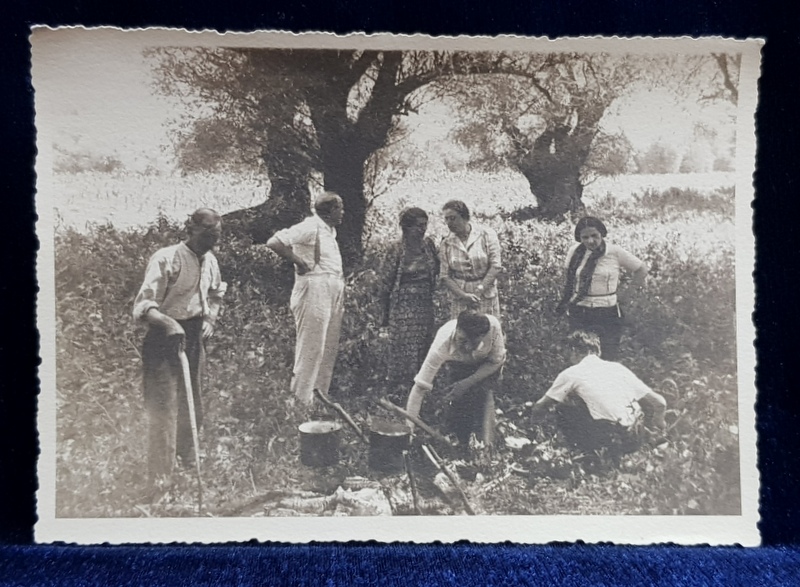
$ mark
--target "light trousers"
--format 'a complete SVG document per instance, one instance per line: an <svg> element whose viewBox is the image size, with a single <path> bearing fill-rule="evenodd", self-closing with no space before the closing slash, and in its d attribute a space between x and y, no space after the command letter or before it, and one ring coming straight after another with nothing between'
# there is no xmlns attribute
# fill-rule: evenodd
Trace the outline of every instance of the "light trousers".
<svg viewBox="0 0 800 587"><path fill-rule="evenodd" d="M314 401L313 391L314 387L327 394L329 390L337 354L344 307L344 281L341 276L320 273L303 275L297 275L291 298L290 307L295 319L296 331L296 341L294 367L291 388L297 399L308 404Z"/></svg>

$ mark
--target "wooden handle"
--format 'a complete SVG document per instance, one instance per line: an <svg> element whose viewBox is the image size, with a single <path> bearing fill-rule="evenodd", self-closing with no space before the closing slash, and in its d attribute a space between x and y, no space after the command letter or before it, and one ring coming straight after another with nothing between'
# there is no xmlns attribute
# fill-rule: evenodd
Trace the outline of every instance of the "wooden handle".
<svg viewBox="0 0 800 587"><path fill-rule="evenodd" d="M198 514L202 516L203 504L203 488L201 476L198 430L194 400L193 388L191 378L191 373L188 359L184 351L180 350L178 355L183 374L185 394L187 401L188 417L189 417L195 456L196 473L198 485Z"/></svg>
<svg viewBox="0 0 800 587"><path fill-rule="evenodd" d="M416 515L423 515L419 507L419 503L416 485L416 480L408 450L404 450L403 453L404 466L407 474L412 495L413 504L413 508Z"/></svg>
<svg viewBox="0 0 800 587"><path fill-rule="evenodd" d="M428 434L433 438L439 441L454 447L458 445L457 443L446 437L422 421L419 417L411 415L405 410L381 397L378 401L381 406L405 418L413 423Z"/></svg>
<svg viewBox="0 0 800 587"><path fill-rule="evenodd" d="M328 397L319 390L315 388L313 391L323 404L339 413L348 424L364 442L368 443L370 441L352 418L339 403L332 402Z"/></svg>
<svg viewBox="0 0 800 587"><path fill-rule="evenodd" d="M463 503L465 511L470 515L475 515L475 512L468 500L466 495L455 476L445 465L433 448L426 445L422 445L422 450L433 464L441 471L443 472L449 481L457 491Z"/></svg>

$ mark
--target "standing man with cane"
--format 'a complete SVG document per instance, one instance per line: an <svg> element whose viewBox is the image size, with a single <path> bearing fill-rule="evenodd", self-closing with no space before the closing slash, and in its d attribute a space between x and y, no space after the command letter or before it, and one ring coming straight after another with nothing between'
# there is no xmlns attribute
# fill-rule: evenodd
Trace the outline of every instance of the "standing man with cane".
<svg viewBox="0 0 800 587"><path fill-rule="evenodd" d="M216 211L202 207L193 213L187 222L187 238L184 242L161 249L154 254L148 263L143 283L134 303L133 318L147 323L148 329L142 349L144 400L148 418L148 487L151 491L168 486L177 456L186 467L199 457L195 452L193 433L202 423L201 383L205 364L204 341L213 335L227 284L222 281L217 260L211 251L221 236L221 218ZM188 360L191 385L186 386L180 356L183 352ZM191 421L186 387L191 387L196 422Z"/></svg>

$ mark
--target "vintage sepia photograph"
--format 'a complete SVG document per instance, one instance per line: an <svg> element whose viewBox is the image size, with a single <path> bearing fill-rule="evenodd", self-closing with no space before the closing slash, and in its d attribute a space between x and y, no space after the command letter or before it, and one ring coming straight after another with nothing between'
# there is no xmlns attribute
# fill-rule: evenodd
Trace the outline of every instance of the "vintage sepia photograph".
<svg viewBox="0 0 800 587"><path fill-rule="evenodd" d="M39 311L41 341L40 446L37 541L101 542L380 540L546 542L556 540L758 544L758 485L754 409L752 176L755 158L754 122L761 41L715 39L539 39L269 33L227 34L170 30L36 29L31 38L36 111Z"/></svg>

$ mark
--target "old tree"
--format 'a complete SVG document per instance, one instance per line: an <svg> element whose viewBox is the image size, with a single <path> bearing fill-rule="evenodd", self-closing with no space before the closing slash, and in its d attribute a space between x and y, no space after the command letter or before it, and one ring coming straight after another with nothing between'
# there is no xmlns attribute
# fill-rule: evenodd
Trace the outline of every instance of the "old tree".
<svg viewBox="0 0 800 587"><path fill-rule="evenodd" d="M603 170L599 162L617 147L621 138L603 134L599 124L612 103L638 84L669 84L677 93L693 87L697 99L736 99L739 61L736 56L719 55L672 57L561 53L535 54L416 51L196 48L161 48L150 51L159 92L183 100L187 114L173 128L180 169L185 172L250 168L262 171L270 180L270 192L262 205L230 214L226 220L261 243L278 228L289 225L309 213L311 180L322 177L323 188L341 194L347 211L340 235L345 261L351 266L362 254L368 198L365 189L365 174L403 132L402 118L428 100L449 101L453 110L454 138L473 152L476 165L489 169L509 167L524 175L536 200L535 214L547 219L582 210L581 196L588 173Z"/></svg>
<svg viewBox="0 0 800 587"><path fill-rule="evenodd" d="M164 94L181 97L194 111L175 131L180 167L185 171L248 167L263 169L272 183L266 203L233 216L234 222L242 222L256 242L265 240L275 229L302 218L310 209L309 179L321 175L324 189L341 194L347 211L340 234L346 260L351 262L360 258L367 205L364 189L365 166L371 157L387 146L400 129L396 119L415 107L415 92L449 68L447 54L356 51L215 49L209 50L161 49L156 53L159 87Z"/></svg>
<svg viewBox="0 0 800 587"><path fill-rule="evenodd" d="M537 204L520 211L519 217L557 218L568 212L579 215L584 209L582 201L583 187L595 176L625 173L631 147L625 135L605 133L600 122L615 102L636 90L665 89L676 97L696 101L727 100L736 104L740 56L725 55L667 56L555 53L551 54L507 55L488 70L494 75L461 75L447 82L459 105L452 138L473 152L472 166L491 171L510 167L525 176Z"/></svg>

